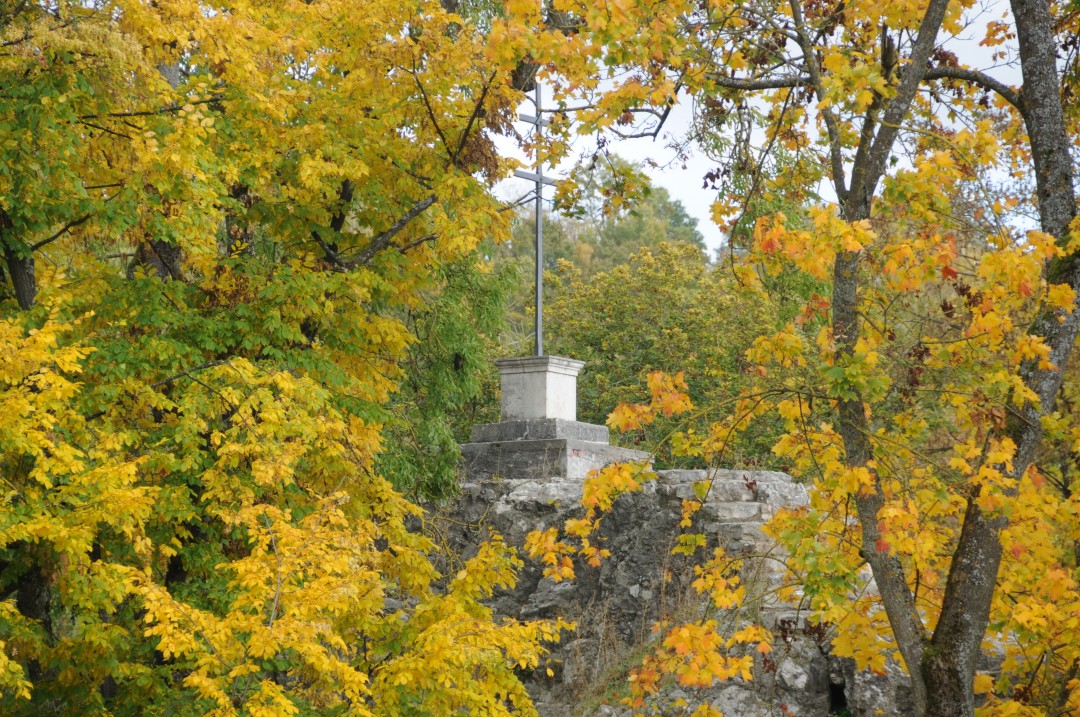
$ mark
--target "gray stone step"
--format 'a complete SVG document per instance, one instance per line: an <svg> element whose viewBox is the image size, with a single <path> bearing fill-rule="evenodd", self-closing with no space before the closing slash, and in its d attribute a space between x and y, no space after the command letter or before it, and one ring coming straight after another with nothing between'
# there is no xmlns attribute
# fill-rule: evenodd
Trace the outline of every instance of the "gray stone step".
<svg viewBox="0 0 1080 717"><path fill-rule="evenodd" d="M605 426L556 418L539 418L535 419L504 421L500 423L475 425L472 429L472 442L476 443L530 440L568 439L609 444L609 429Z"/></svg>

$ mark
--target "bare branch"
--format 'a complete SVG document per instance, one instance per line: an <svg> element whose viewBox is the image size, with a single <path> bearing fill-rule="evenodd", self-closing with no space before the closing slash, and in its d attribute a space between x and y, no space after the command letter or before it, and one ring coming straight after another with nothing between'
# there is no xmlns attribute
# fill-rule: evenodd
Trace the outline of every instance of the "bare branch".
<svg viewBox="0 0 1080 717"><path fill-rule="evenodd" d="M866 170L857 183L854 177L849 191L853 194L854 206L869 208L869 202L883 173L901 122L908 112L920 84L925 76L928 60L935 46L938 30L942 24L949 0L931 0L923 17L906 66L902 72L896 94L887 104L880 122L881 127L868 154ZM866 217L845 217L850 220Z"/></svg>
<svg viewBox="0 0 1080 717"><path fill-rule="evenodd" d="M95 123L83 120L79 123L84 125L115 136L120 138L129 140L133 139L130 135L110 129Z"/></svg>
<svg viewBox="0 0 1080 717"><path fill-rule="evenodd" d="M270 540L271 547L275 558L276 564L275 592L273 603L266 627L272 631L277 614L282 593L283 582L282 569L282 559L277 547L275 535L272 528L272 524L268 516L264 513L263 517Z"/></svg>
<svg viewBox="0 0 1080 717"><path fill-rule="evenodd" d="M535 190L528 192L515 200L507 203L498 210L500 212L512 211L520 207L535 201Z"/></svg>
<svg viewBox="0 0 1080 717"><path fill-rule="evenodd" d="M118 118L125 117L131 117L150 116L180 111L187 105L198 105L214 103L225 99L225 94L219 94L198 100L194 99L188 100L181 104L177 103L153 110L137 111L114 112L106 113L101 115L95 114L78 116L79 121L98 119L104 117Z"/></svg>
<svg viewBox="0 0 1080 717"><path fill-rule="evenodd" d="M55 241L66 234L71 230L80 225L85 223L90 217L94 216L93 212L82 216L77 219L73 219L62 227L58 232L30 246L30 251L36 251L42 247Z"/></svg>
<svg viewBox="0 0 1080 717"><path fill-rule="evenodd" d="M411 222L433 204L436 199L435 195L431 195L416 204L390 227L385 231L374 237L367 247L354 259L343 264L344 268L349 269L369 263L376 254L388 247L393 238L403 230Z"/></svg>
<svg viewBox="0 0 1080 717"><path fill-rule="evenodd" d="M173 375L149 385L150 388L156 388L171 383L179 378L190 377L193 373L229 363L225 358L220 360L212 360ZM92 419L105 413L101 412L90 417ZM128 394L135 398L134 394Z"/></svg>
<svg viewBox="0 0 1080 717"><path fill-rule="evenodd" d="M46 238L30 246L29 251L33 252L49 244L58 239L72 229L88 221L94 214L94 212L90 212L82 216L65 224L60 230ZM119 191L103 200L107 203L118 197ZM101 185L104 186L122 186L122 182L114 185ZM95 187L88 187L89 190Z"/></svg>
<svg viewBox="0 0 1080 717"><path fill-rule="evenodd" d="M312 230L310 234L322 250L325 258L336 267L342 268L342 264L339 257L336 249L336 245L328 244L322 237L318 230Z"/></svg>
<svg viewBox="0 0 1080 717"><path fill-rule="evenodd" d="M657 125L650 130L644 130L634 133L624 133L613 128L611 131L616 135L623 139L627 139L651 137L655 141L666 122L674 106L674 102L670 102L662 112L653 112L658 118ZM677 93L679 88L677 86L675 92Z"/></svg>
<svg viewBox="0 0 1080 717"><path fill-rule="evenodd" d="M470 132L474 123L481 114L485 100L492 83L497 76L497 72L493 72L484 86L480 96L461 135L457 148L451 158L451 162L453 166L457 166L461 154L466 144Z"/></svg>
<svg viewBox="0 0 1080 717"><path fill-rule="evenodd" d="M1007 101L1023 114L1024 110L1022 90L1019 91L982 72L965 68L944 66L930 68L923 77L927 80L950 79L962 81L979 86L986 90L994 92Z"/></svg>
<svg viewBox="0 0 1080 717"><path fill-rule="evenodd" d="M728 77L715 73L707 73L705 77L722 88L749 91L775 89L803 87L812 85L812 81L809 76L801 75L755 78L738 78Z"/></svg>
<svg viewBox="0 0 1080 717"><path fill-rule="evenodd" d="M433 234L430 234L399 247L399 251L403 254L409 250L423 244L437 239L437 235Z"/></svg>
<svg viewBox="0 0 1080 717"><path fill-rule="evenodd" d="M455 155L451 152L449 143L442 129L438 123L436 116L425 89L417 73L416 68L409 74L411 74L419 90L421 98L434 128L448 156L452 161Z"/></svg>
<svg viewBox="0 0 1080 717"><path fill-rule="evenodd" d="M842 200L847 194L846 178L844 169L840 129L834 110L826 106L821 111L829 138L831 168L834 188L838 198ZM826 98L814 46L809 37L800 5L798 0L790 0L794 24L800 40L800 46L806 61L809 84L813 87L819 102L823 102Z"/></svg>

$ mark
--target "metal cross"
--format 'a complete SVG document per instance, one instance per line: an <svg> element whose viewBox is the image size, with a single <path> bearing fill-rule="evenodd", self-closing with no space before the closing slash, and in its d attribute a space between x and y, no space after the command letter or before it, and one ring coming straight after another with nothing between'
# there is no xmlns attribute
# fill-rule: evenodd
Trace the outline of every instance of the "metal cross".
<svg viewBox="0 0 1080 717"><path fill-rule="evenodd" d="M536 115L519 114L519 120L534 125L537 145L535 173L521 170L515 171L515 176L535 183L535 356L543 356L543 221L542 216L543 186L556 186L556 181L543 175L543 167L539 154L539 144L542 128L549 125L549 121L542 118L540 83L535 83L535 99Z"/></svg>

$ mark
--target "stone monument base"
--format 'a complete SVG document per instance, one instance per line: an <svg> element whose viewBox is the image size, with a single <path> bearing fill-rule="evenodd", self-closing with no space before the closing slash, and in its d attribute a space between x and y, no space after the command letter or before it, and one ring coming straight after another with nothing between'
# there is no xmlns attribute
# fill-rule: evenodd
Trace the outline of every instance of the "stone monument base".
<svg viewBox="0 0 1080 717"><path fill-rule="evenodd" d="M557 418L538 418L477 425L472 430L473 442L461 445L463 469L472 481L500 478L515 480L541 480L554 477L575 480L582 480L590 471L616 461L648 461L652 457L648 452L610 446L608 427Z"/></svg>

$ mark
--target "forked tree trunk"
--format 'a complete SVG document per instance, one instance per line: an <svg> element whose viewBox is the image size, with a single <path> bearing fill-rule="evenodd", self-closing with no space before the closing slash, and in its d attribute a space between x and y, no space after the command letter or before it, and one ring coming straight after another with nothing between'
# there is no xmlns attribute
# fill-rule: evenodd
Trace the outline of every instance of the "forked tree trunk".
<svg viewBox="0 0 1080 717"><path fill-rule="evenodd" d="M864 553L872 569L899 646L912 675L918 712L929 717L972 717L974 710L973 678L987 625L1001 559L1000 535L1008 520L1002 515L986 515L977 504L977 495L971 495L948 577L939 621L932 636L925 636L898 561L876 551L873 542L881 496L876 494L857 499L863 530ZM1047 0L1013 0L1023 75L1022 110L1031 145L1042 229L1064 245L1075 210L1073 173L1060 96L1052 18ZM1024 383L1040 397L1039 405L1030 405L1010 416L1005 430L1017 446L1012 477L1018 480L1028 468L1042 437L1040 416L1052 409L1063 379L1061 370L1040 370L1034 361L1022 367ZM842 202L846 220L869 218L874 190L896 134L890 131L908 110L901 90L886 108L884 119L869 151L861 146L852 175L852 186ZM852 352L857 335L858 280L855 254L840 253L834 271L834 333L839 354ZM1080 310L1067 315L1044 309L1029 330L1048 344L1053 365L1065 367L1080 325ZM848 465L864 466L871 456L866 438L869 432L860 397L840 403L839 431L844 439ZM1069 284L1080 293L1080 261L1068 256L1047 268L1050 281ZM937 31L944 7L932 0L919 30ZM917 57L918 40L905 74L925 65L925 58Z"/></svg>
<svg viewBox="0 0 1080 717"><path fill-rule="evenodd" d="M845 188L841 179L839 190L843 218L849 222L870 219L876 187L883 176L901 125L908 114L924 75L950 0L930 0L894 95L878 115L878 102L867 111L851 173L851 185ZM897 557L879 549L878 513L886 501L880 483L875 480L872 492L855 497L861 527L862 555L869 564L898 647L911 674L913 698L918 715L926 714L937 696L921 671L927 637L901 562ZM834 263L832 304L833 316L833 336L838 357L853 355L859 336L859 253L840 251ZM844 444L847 466L867 469L876 477L876 472L872 467L873 449L868 436L872 435L861 395L838 401L838 429Z"/></svg>

